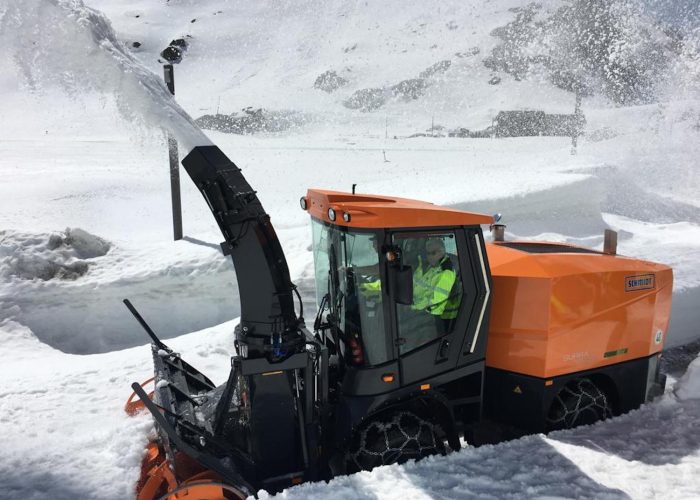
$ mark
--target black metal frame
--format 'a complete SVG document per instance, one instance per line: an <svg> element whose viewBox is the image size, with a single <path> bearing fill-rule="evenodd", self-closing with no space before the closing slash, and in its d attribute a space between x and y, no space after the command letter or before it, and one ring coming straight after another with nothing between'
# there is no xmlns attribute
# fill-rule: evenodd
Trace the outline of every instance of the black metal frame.
<svg viewBox="0 0 700 500"><path fill-rule="evenodd" d="M249 357L284 358L288 353L304 350L304 340L301 330L303 326L303 314L297 317L294 307L293 298L296 288L291 280L285 256L273 227L255 192L248 183L237 166L232 162L215 146L196 146L182 161L183 166L204 197L216 220L225 239L221 246L225 255L230 255L236 271L241 303L241 334L238 341L247 347Z"/></svg>
<svg viewBox="0 0 700 500"><path fill-rule="evenodd" d="M402 408L415 408L415 404L429 402L432 411L424 417L440 425L452 449L459 449L459 436L481 419L484 382L484 362L491 300L487 290L492 289L491 281L482 232L479 226L458 227L412 228L394 228L380 232L385 245L391 246L391 235L399 233L421 233L433 231L456 231L461 267L469 269L474 280L472 292L476 294L473 309L484 313L480 323L464 302L461 307L455 333L461 336L448 365L435 363L434 370L420 377L405 381L400 366L401 355L394 339L398 336L394 293L390 286L382 286L386 335L392 346L393 358L379 366L345 367L336 399L332 404L335 415L331 446L336 453L330 464L333 474L344 473L342 457L355 429L384 413ZM402 265L388 262L383 252L380 256L380 275L383 283L388 283L392 265ZM464 350L464 345L470 345L476 334L480 335L474 349ZM390 383L383 380L383 374L396 375ZM456 391L452 388L463 383L467 386L464 391ZM484 266L483 274L478 257L479 250ZM425 349L427 345L403 356Z"/></svg>
<svg viewBox="0 0 700 500"><path fill-rule="evenodd" d="M299 481L316 480L328 477L319 451L324 448L320 431L325 414L322 410L328 401L328 354L325 348L313 341L309 331L303 332L311 348L274 363L265 358L244 359L239 356L232 357L231 370L227 382L219 388L161 341L129 302L124 301L151 338L156 384L153 402L138 383L131 386L155 419L160 442L178 477L176 454L181 452L220 475L222 479L251 494L262 488L271 491L279 491ZM251 420L246 424L240 424L240 401L231 413L232 398L241 379L245 379L250 389ZM203 411L210 400L214 407L203 421L196 413ZM256 405L255 397L263 400Z"/></svg>
<svg viewBox="0 0 700 500"><path fill-rule="evenodd" d="M443 372L452 370L458 366L463 366L484 360L485 354L485 341L488 329L488 312L490 308L490 297L485 294L486 287L490 288L490 275L480 226L448 226L431 228L392 228L389 234L415 234L446 231L455 232L459 255L459 265L462 270L462 283L467 272L474 281L464 290L465 294L475 293L475 300L473 306L475 311L481 312L481 308L486 307L480 325L471 310L467 310L468 302L463 299L454 329L444 339L438 339L409 353L400 354L397 346L395 346L395 359L422 356L418 364L426 368L423 373L405 373L405 363L401 362L401 385L417 383ZM398 338L399 333L393 292L389 290L392 300L388 300L392 338ZM479 267L478 253L475 247L474 236L478 237L487 274L484 278ZM476 334L482 339L473 352L464 346L471 342ZM447 355L443 352L446 343L448 348ZM434 368L429 371L428 366Z"/></svg>
<svg viewBox="0 0 700 500"><path fill-rule="evenodd" d="M127 305L152 339L156 380L155 403L149 401L142 389L136 392L156 419L161 444L174 465L175 451L180 450L235 484L248 484L252 492L261 487L272 490L288 487L295 478L315 479L319 477L318 456L320 433L314 428L320 425L322 403L327 400L328 382L315 380L328 374L316 366L328 362L322 346L314 346L313 336L305 329L301 301L298 317L294 307L295 286L291 281L286 260L277 236L256 194L237 167L215 146L197 146L182 160L183 166L207 202L225 238L221 245L224 255L231 255L236 271L241 301L241 321L236 331L236 348L240 355L233 358L230 374L226 384L219 388L160 341L131 305ZM210 413L203 423L196 415L206 407ZM245 403L241 394L233 401L234 394L246 386ZM327 394L319 394L317 386Z"/></svg>

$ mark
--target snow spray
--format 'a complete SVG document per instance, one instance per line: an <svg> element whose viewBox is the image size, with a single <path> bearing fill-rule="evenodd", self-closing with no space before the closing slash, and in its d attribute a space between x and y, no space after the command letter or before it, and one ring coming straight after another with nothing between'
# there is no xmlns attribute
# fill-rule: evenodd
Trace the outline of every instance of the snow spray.
<svg viewBox="0 0 700 500"><path fill-rule="evenodd" d="M81 0L8 0L6 6L0 9L0 44L10 53L26 84L35 91L58 83L69 94L76 95L80 92L93 91L114 96L120 113L126 120L168 130L188 153L193 147L213 144L176 102L161 79L133 57L126 46L118 40L109 20L101 13L84 5Z"/></svg>

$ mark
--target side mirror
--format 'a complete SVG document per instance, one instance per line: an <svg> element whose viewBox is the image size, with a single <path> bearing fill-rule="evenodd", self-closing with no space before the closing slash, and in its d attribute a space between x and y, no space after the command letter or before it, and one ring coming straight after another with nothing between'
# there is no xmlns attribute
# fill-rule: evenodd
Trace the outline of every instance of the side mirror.
<svg viewBox="0 0 700 500"><path fill-rule="evenodd" d="M413 271L411 266L398 266L390 268L391 290L395 297L396 302L400 304L409 305L413 304Z"/></svg>

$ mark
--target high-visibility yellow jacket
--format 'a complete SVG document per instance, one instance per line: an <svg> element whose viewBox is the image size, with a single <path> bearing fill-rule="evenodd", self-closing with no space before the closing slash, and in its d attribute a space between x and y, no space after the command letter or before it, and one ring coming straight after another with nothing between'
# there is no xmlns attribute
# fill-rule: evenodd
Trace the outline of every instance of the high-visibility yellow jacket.
<svg viewBox="0 0 700 500"><path fill-rule="evenodd" d="M369 295L375 294L377 295L381 294L381 280L377 279L370 282L360 284L359 289Z"/></svg>
<svg viewBox="0 0 700 500"><path fill-rule="evenodd" d="M439 316L445 319L452 319L457 316L460 300L459 295L452 292L456 279L456 275L451 261L446 254L436 266L424 266L421 257L413 276L414 296L414 302L412 308L416 310L424 310L435 316Z"/></svg>

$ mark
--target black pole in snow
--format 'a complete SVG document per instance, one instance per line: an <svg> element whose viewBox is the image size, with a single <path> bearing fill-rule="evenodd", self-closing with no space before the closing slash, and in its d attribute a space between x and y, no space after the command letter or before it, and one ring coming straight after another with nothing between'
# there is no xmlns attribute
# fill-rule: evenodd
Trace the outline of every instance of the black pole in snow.
<svg viewBox="0 0 700 500"><path fill-rule="evenodd" d="M167 139L168 141L169 161L170 169L171 191L173 226L173 235L175 241L182 239L183 235L181 205L180 181L179 176L179 157L177 140L168 133ZM164 76L165 82L170 92L174 95L175 91L174 82L174 69L172 64L166 64L164 67Z"/></svg>
<svg viewBox="0 0 700 500"><path fill-rule="evenodd" d="M572 145L571 154L576 156L577 152L577 145L578 137L581 133L582 124L581 121L582 115L581 108L581 104L582 98L580 90L577 85L576 90L576 95L574 115L574 126L572 132Z"/></svg>

